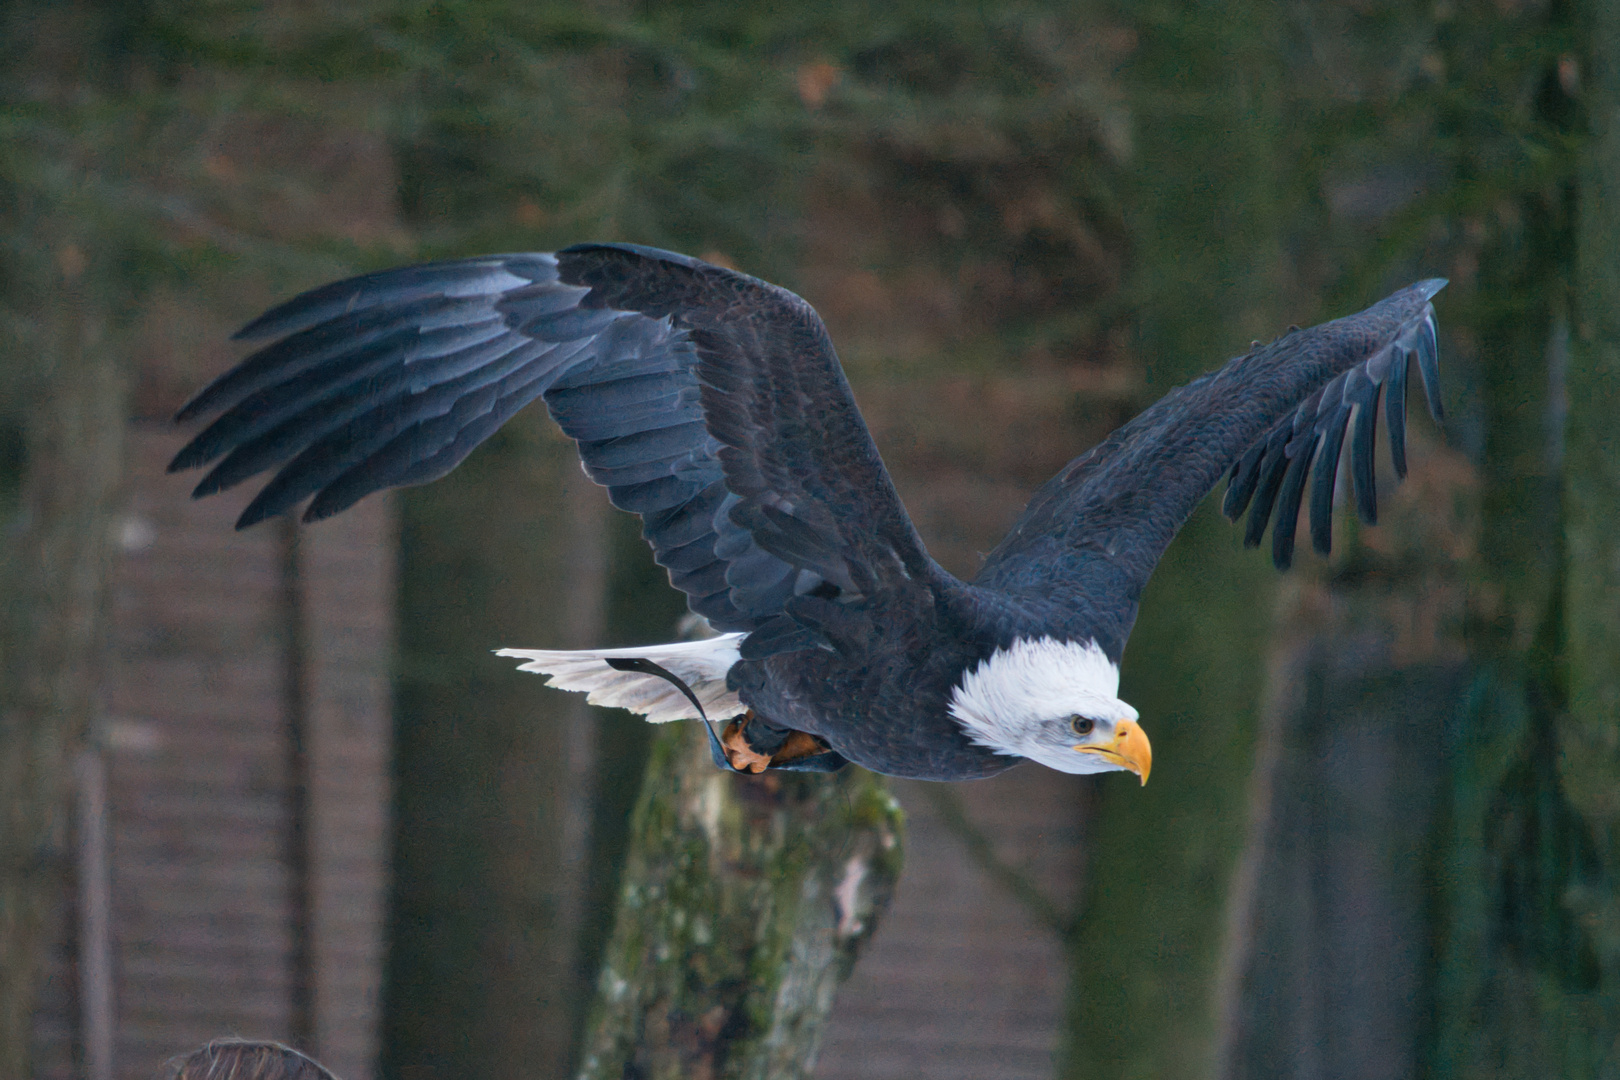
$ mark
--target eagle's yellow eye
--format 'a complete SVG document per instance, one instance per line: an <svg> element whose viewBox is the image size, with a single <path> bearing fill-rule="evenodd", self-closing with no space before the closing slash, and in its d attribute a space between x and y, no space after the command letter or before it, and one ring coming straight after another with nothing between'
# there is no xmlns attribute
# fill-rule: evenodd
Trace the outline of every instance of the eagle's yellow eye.
<svg viewBox="0 0 1620 1080"><path fill-rule="evenodd" d="M1095 723L1092 719L1077 715L1070 718L1070 727L1077 736L1086 737L1094 730Z"/></svg>

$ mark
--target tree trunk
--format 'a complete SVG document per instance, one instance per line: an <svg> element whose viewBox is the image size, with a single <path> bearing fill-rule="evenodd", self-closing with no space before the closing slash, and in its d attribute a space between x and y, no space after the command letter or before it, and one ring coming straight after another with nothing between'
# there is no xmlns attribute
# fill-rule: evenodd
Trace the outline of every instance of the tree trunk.
<svg viewBox="0 0 1620 1080"><path fill-rule="evenodd" d="M1564 490L1565 581L1563 595L1568 709L1559 726L1563 790L1588 824L1601 874L1569 898L1579 920L1591 928L1598 970L1597 999L1605 1003L1604 1024L1609 1037L1620 1037L1620 806L1620 443L1615 436L1620 419L1620 10L1600 0L1584 3L1582 28L1587 36L1585 67L1588 144L1580 180L1573 346L1568 374ZM1605 1075L1620 1073L1620 1060L1610 1050Z"/></svg>
<svg viewBox="0 0 1620 1080"><path fill-rule="evenodd" d="M1582 24L1555 5L1510 10L1473 5L1446 17L1430 67L1448 80L1424 116L1453 173L1442 182L1454 283L1439 302L1453 408L1449 432L1474 460L1448 464L1449 451L1425 450L1387 523L1337 565L1283 636L1282 651L1309 656L1279 677L1280 729L1265 841L1227 1076L1614 1077L1620 1069L1620 932L1615 903L1620 737L1616 735L1617 493L1613 455L1617 331L1614 209L1617 18L1596 4ZM1583 92L1593 132L1583 143L1573 95ZM1411 544L1399 532L1415 523L1429 533ZM1460 507L1479 520L1442 528ZM1589 61L1567 49L1587 33Z"/></svg>
<svg viewBox="0 0 1620 1080"><path fill-rule="evenodd" d="M1486 183L1488 195L1466 221L1482 240L1470 254L1478 275L1458 293L1456 320L1463 359L1476 361L1484 427L1479 465L1481 522L1469 593L1470 682L1458 709L1435 873L1435 1019L1424 1062L1436 1078L1614 1075L1613 1005L1602 998L1603 926L1585 905L1614 891L1592 849L1602 834L1601 816L1583 807L1557 743L1576 734L1563 718L1567 659L1588 654L1590 630L1565 617L1562 579L1579 565L1583 588L1595 587L1589 556L1567 548L1562 490L1599 491L1604 484L1587 435L1580 453L1565 455L1563 391L1570 363L1570 292L1579 281L1576 242L1585 214L1605 212L1598 197L1578 188L1579 158L1554 159L1563 168L1498 188L1504 137L1488 115L1462 108L1447 116L1458 186ZM1452 30L1447 66L1466 73L1458 100L1471 99L1470 89L1517 85L1516 114L1527 124L1514 141L1580 147L1573 81L1559 70L1575 58L1557 51L1578 32L1569 8L1556 5L1544 9L1474 10ZM1585 748L1576 771L1605 772L1609 798L1616 778L1614 759ZM1603 408L1600 390L1587 386L1594 400L1579 407ZM1543 44L1520 54L1513 46L1528 39ZM1612 602L1599 594L1574 605Z"/></svg>
<svg viewBox="0 0 1620 1080"><path fill-rule="evenodd" d="M23 5L0 11L0 112L25 119L0 134L0 425L0 824L0 1080L28 1078L31 1022L42 955L43 920L59 903L71 857L67 842L69 769L95 711L95 651L100 638L109 541L121 474L125 388L121 366L109 338L109 283L117 277L116 242L108 233L78 220L97 175L96 149L80 141L74 113L120 70L117 39L99 37L110 23L108 10L95 4Z"/></svg>
<svg viewBox="0 0 1620 1080"><path fill-rule="evenodd" d="M1217 993L1223 1013L1217 1075L1225 1079L1350 1077L1396 1079L1418 1074L1424 1038L1431 1032L1430 886L1426 856L1446 809L1444 798L1457 703L1468 680L1460 629L1469 568L1457 553L1468 550L1477 527L1472 469L1453 450L1427 445L1412 459L1412 474L1400 488L1383 476L1379 529L1359 535L1345 528L1333 563L1309 562L1293 570L1285 588L1250 800L1249 839L1234 897Z"/></svg>
<svg viewBox="0 0 1620 1080"><path fill-rule="evenodd" d="M59 277L42 289L36 335L25 344L11 341L6 362L32 375L2 419L22 425L0 434L19 437L20 458L0 463L0 498L8 487L18 501L4 508L5 550L0 557L0 862L0 1080L23 1080L30 1075L28 1052L43 921L59 901L71 855L66 843L69 770L74 753L83 743L96 703L96 650L101 634L103 594L121 468L124 388L116 354L105 339L106 317L94 294L87 253L59 231L42 229L33 236L53 238Z"/></svg>
<svg viewBox="0 0 1620 1080"><path fill-rule="evenodd" d="M554 691L490 653L500 647L587 648L602 637L606 500L580 472L574 447L536 410L513 422L450 478L410 492L403 501L400 671L397 716L395 883L385 1042L388 1074L407 1080L432 1075L501 1077L560 1076L568 1071L588 982L579 974L577 950L592 810L595 713L580 696Z"/></svg>
<svg viewBox="0 0 1620 1080"><path fill-rule="evenodd" d="M1217 1010L1213 989L1231 876L1244 842L1244 801L1251 764L1274 577L1266 556L1244 549L1209 499L1172 544L1149 584L1123 665L1121 696L1138 708L1156 749L1153 781L1144 788L1104 777L1088 839L1086 889L1071 952L1074 970L1064 1076L1092 1078L1143 1076L1185 1078L1209 1076L1214 1055ZM1139 347L1150 374L1143 404L1245 349L1252 336L1270 338L1309 312L1289 311L1278 289L1285 279L1278 250L1279 185L1269 158L1275 153L1274 46L1265 34L1270 6L1233 4L1178 9L1166 25L1144 18L1137 28L1141 46L1126 72L1139 120L1132 176L1133 279L1142 298Z"/></svg>
<svg viewBox="0 0 1620 1080"><path fill-rule="evenodd" d="M900 867L901 813L880 778L853 766L833 777L785 775L741 776L718 771L697 723L667 725L654 740L642 796L635 811L615 930L607 948L580 1073L581 1080L716 1078L787 1080L810 1075L836 985L848 974L892 892Z"/></svg>

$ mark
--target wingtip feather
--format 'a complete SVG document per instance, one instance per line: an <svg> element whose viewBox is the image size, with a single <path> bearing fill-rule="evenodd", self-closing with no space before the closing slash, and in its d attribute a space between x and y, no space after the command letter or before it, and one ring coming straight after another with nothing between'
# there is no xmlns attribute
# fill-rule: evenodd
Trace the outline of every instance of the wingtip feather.
<svg viewBox="0 0 1620 1080"><path fill-rule="evenodd" d="M170 475L194 469L205 463L206 458L200 458L196 449L195 438L173 456L166 466L165 472Z"/></svg>
<svg viewBox="0 0 1620 1080"><path fill-rule="evenodd" d="M1357 405L1351 438L1351 475L1358 516L1366 525L1377 525L1377 503L1374 459L1379 389L1375 386L1370 397Z"/></svg>
<svg viewBox="0 0 1620 1080"><path fill-rule="evenodd" d="M1419 293L1424 300L1430 300L1449 284L1449 279L1438 277L1425 279L1415 283L1411 288Z"/></svg>
<svg viewBox="0 0 1620 1080"><path fill-rule="evenodd" d="M1408 375L1408 354L1405 348L1398 346L1394 349L1389 378L1385 391L1385 409L1392 464L1398 480L1404 480L1407 474L1407 463L1405 450L1406 398Z"/></svg>
<svg viewBox="0 0 1620 1080"><path fill-rule="evenodd" d="M238 517L234 525L235 531L243 531L277 514L280 511L273 511L268 507L260 504L260 500L255 499Z"/></svg>
<svg viewBox="0 0 1620 1080"><path fill-rule="evenodd" d="M1321 435L1321 447L1311 471L1311 494L1309 511L1312 546L1318 554L1325 556L1331 554L1333 497L1336 490L1338 467L1351 406L1343 404L1337 412L1328 418L1327 424Z"/></svg>
<svg viewBox="0 0 1620 1080"><path fill-rule="evenodd" d="M1430 413L1437 424L1443 422L1444 412L1438 365L1438 341L1433 308L1429 307L1419 329L1419 335L1416 349L1420 375Z"/></svg>
<svg viewBox="0 0 1620 1080"><path fill-rule="evenodd" d="M1313 430L1304 434L1283 477L1275 515L1272 523L1274 564L1280 569L1286 569L1291 565L1307 474L1320 438Z"/></svg>

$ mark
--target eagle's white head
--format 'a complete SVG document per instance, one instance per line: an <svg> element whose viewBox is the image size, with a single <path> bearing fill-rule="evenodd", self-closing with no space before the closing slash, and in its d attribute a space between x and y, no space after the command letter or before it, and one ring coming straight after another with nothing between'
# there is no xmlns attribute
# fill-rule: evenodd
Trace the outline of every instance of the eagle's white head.
<svg viewBox="0 0 1620 1080"><path fill-rule="evenodd" d="M1066 773L1088 773L1123 769L1135 772L1145 784L1151 767L1151 748L1134 708L1117 698L1118 668L1095 642L1063 642L1046 636L1037 640L1019 639L968 670L955 688L949 708L973 742L1004 754L1026 757Z"/></svg>

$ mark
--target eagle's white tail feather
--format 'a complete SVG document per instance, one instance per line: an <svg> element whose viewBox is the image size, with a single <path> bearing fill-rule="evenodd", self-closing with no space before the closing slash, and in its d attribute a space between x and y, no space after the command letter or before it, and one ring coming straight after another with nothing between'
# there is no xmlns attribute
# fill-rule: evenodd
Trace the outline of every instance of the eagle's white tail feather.
<svg viewBox="0 0 1620 1080"><path fill-rule="evenodd" d="M730 718L747 710L734 692L726 688L726 673L739 658L738 645L745 634L733 633L700 640L632 648L573 651L502 649L496 655L527 660L518 670L550 675L547 684L565 690L587 692L590 704L627 709L641 714L654 723L697 718L697 713L677 688L658 676L613 669L606 664L606 658L643 658L663 667L687 683L711 720Z"/></svg>

